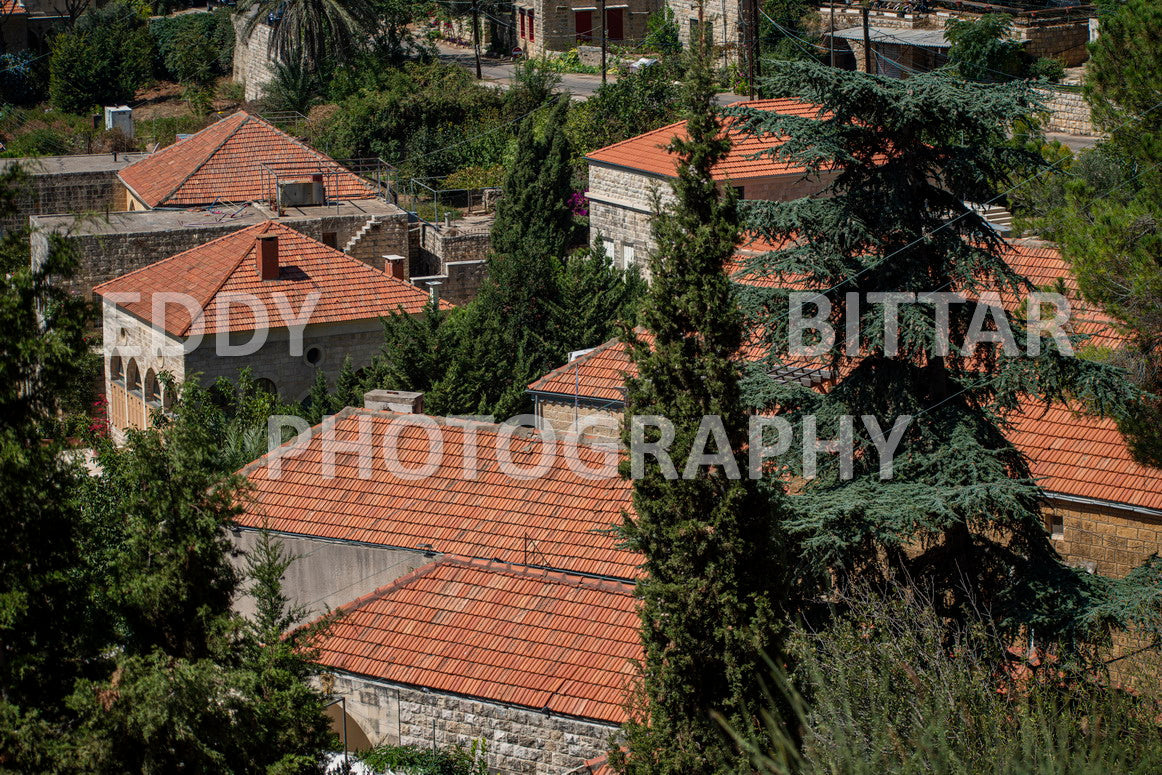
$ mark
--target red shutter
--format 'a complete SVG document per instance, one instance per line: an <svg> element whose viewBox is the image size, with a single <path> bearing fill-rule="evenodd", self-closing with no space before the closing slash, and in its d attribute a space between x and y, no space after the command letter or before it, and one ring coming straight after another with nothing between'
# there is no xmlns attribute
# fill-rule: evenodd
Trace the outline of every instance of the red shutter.
<svg viewBox="0 0 1162 775"><path fill-rule="evenodd" d="M535 40L535 11L530 9L528 12L528 19L529 23L528 32L528 38L531 42Z"/></svg>
<svg viewBox="0 0 1162 775"><path fill-rule="evenodd" d="M607 9L606 14L606 23L608 40L613 41L622 41L624 38L623 9L619 8Z"/></svg>
<svg viewBox="0 0 1162 775"><path fill-rule="evenodd" d="M520 7L519 12L519 25L520 23L519 32L520 36L522 39L526 37L526 9Z"/></svg>
<svg viewBox="0 0 1162 775"><path fill-rule="evenodd" d="M577 42L588 42L593 40L593 12L589 10L579 10L575 12L575 33Z"/></svg>

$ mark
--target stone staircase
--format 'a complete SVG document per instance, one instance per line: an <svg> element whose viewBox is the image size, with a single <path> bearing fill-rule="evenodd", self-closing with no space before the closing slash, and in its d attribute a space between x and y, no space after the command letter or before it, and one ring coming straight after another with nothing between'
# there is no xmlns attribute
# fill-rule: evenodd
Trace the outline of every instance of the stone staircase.
<svg viewBox="0 0 1162 775"><path fill-rule="evenodd" d="M366 223L351 237L343 248L343 252L352 255L354 250L358 247L359 243L379 224L379 217L373 214Z"/></svg>
<svg viewBox="0 0 1162 775"><path fill-rule="evenodd" d="M1012 232L1013 215L1008 210L1001 206L997 205L979 206L981 205L970 204L969 206L1002 236L1009 236Z"/></svg>

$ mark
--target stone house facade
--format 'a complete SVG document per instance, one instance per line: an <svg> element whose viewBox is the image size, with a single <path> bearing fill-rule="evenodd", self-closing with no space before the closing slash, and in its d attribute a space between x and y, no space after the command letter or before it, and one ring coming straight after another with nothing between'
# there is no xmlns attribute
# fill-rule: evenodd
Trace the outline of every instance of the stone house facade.
<svg viewBox="0 0 1162 775"><path fill-rule="evenodd" d="M0 159L0 170L17 164L28 177L26 190L16 198L16 213L0 220L0 230L26 226L30 216L65 213L101 216L117 209L117 173L131 163L143 158L145 154L87 154L29 159Z"/></svg>
<svg viewBox="0 0 1162 775"><path fill-rule="evenodd" d="M654 212L672 201L671 181L676 179L677 158L664 149L670 140L684 132L684 122L679 122L596 151L588 155L590 240L594 246L601 245L616 265L623 268L636 264L643 266L648 253L653 247L651 224ZM805 170L779 160L766 158L752 159L753 154L778 148L779 142L772 139L735 136L733 147L712 173L721 186L732 186L742 199L785 201L816 195L830 182L828 174L808 175ZM757 100L737 105L813 117L816 108L791 100Z"/></svg>
<svg viewBox="0 0 1162 775"><path fill-rule="evenodd" d="M567 51L582 46L600 46L602 34L601 12L602 0L568 0L564 3L550 2L543 0L518 0L514 2L513 19L517 37L517 45L529 56L538 57L550 52ZM661 9L661 0L609 0L604 3L607 46L631 45L644 39L649 15Z"/></svg>
<svg viewBox="0 0 1162 775"><path fill-rule="evenodd" d="M111 429L117 439L129 428L143 429L174 400L173 389L167 389L161 376L168 373L175 386L196 373L205 384L219 377L235 377L245 368L264 387L292 402L304 398L320 370L333 381L347 358L360 369L383 347L381 318L398 310L417 314L429 300L427 293L278 223L266 222L242 229L95 287L102 304L106 396Z"/></svg>

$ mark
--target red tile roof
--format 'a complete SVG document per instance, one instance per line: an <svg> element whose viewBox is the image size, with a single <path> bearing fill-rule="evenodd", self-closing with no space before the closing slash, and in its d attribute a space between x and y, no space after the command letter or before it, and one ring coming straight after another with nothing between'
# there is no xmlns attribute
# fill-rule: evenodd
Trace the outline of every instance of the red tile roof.
<svg viewBox="0 0 1162 775"><path fill-rule="evenodd" d="M431 476L407 479L389 470L382 444L389 429L400 430L399 457L406 466L421 467L428 461L429 442L424 430L402 419L415 417L349 408L336 417L332 440L359 440L370 456L363 472L354 456L336 455L333 472L323 469L323 432L318 425L300 451L279 461L282 470L271 470L269 454L242 469L250 483L250 498L237 522L244 526L319 537L415 549L427 546L436 552L542 566L575 573L627 579L636 577L640 558L619 546L608 530L621 522L623 509L629 508L631 483L616 475L617 451L610 448L580 447L577 460L592 471L610 466L612 476L588 477L573 470L559 447L543 477L518 478L502 471L497 453L503 426L435 417L444 444L441 463ZM533 469L553 447L540 432L518 431L511 445L514 466ZM464 473L475 442L476 478Z"/></svg>
<svg viewBox="0 0 1162 775"><path fill-rule="evenodd" d="M1113 421L1076 414L1061 406L1054 406L1046 414L1043 407L1031 405L1015 418L1010 440L1030 458L1033 472L1045 490L1064 495L1097 499L1162 511L1162 470L1141 466L1133 461L1128 448ZM613 339L590 352L554 370L529 385L528 391L570 397L576 395L587 403L606 402L612 412L620 412L623 406L625 378L637 373L624 344ZM1063 280L1070 296L1076 299L1076 284L1055 247L1043 243L1017 241L1007 258L1010 266L1040 287ZM1095 334L1093 341L1102 345L1121 341L1102 312L1078 300L1070 321L1078 332ZM794 364L810 371L811 363ZM747 357L755 357L758 349L752 348Z"/></svg>
<svg viewBox="0 0 1162 775"><path fill-rule="evenodd" d="M445 558L426 565L344 608L346 612L321 641L320 663L326 667L384 680L561 714L613 723L624 721L623 702L633 671L630 661L642 657L633 585L475 560Z"/></svg>
<svg viewBox="0 0 1162 775"><path fill-rule="evenodd" d="M1061 405L1054 405L1047 410L1042 406L1030 406L1010 419L1014 425L1007 434L1011 441L1029 457L1033 475L1047 491L1064 495L1101 500L1162 512L1162 469L1143 466L1133 461L1123 437L1112 420L1080 415Z"/></svg>
<svg viewBox="0 0 1162 775"><path fill-rule="evenodd" d="M618 166L656 175L676 177L678 157L666 150L666 146L677 137L685 138L686 121L682 121L597 150L585 157L590 161ZM795 163L764 157L755 159L747 158L759 152L779 147L783 140L771 137L744 136L735 131L729 131L733 144L726 156L714 168L712 174L716 180L740 180L798 173L805 170ZM819 117L820 107L789 99L772 99L740 102L737 106L811 118Z"/></svg>
<svg viewBox="0 0 1162 775"><path fill-rule="evenodd" d="M328 157L286 134L260 118L244 111L240 111L119 171L121 181L149 207L206 205L216 201L243 202L272 199L275 177L262 166L277 170L279 181L305 181L314 173L322 173L327 199L332 200L367 199L375 196L374 190L358 177Z"/></svg>
<svg viewBox="0 0 1162 775"><path fill-rule="evenodd" d="M408 313L420 312L429 299L428 294L405 281L390 276L279 223L267 221L243 229L94 287L95 293L103 296L115 293L138 293L140 300L116 304L144 321L153 323L153 294L182 293L194 298L200 311L192 316L182 305L166 305L164 327L169 334L180 337L196 334L210 335L222 331L249 331L257 329L253 310L242 304L229 304L230 300L245 293L259 300L268 312L270 328L285 328L279 300L293 315L306 308L311 293L320 294L307 322L314 324L376 319L403 308ZM277 235L280 271L279 279L262 281L256 268L256 238L260 235Z"/></svg>
<svg viewBox="0 0 1162 775"><path fill-rule="evenodd" d="M6 17L10 16L27 15L27 10L20 0L0 0L0 21L3 21Z"/></svg>

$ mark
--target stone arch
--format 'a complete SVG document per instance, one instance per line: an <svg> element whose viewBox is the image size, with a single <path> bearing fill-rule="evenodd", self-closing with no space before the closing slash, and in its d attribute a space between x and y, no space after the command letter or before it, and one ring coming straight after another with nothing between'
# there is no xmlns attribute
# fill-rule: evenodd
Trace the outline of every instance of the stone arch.
<svg viewBox="0 0 1162 775"><path fill-rule="evenodd" d="M120 355L113 355L110 359L110 377L111 381L122 381L124 378L124 364Z"/></svg>
<svg viewBox="0 0 1162 775"><path fill-rule="evenodd" d="M267 393L273 396L278 396L276 385L273 380L265 377L259 377L254 380L254 384L256 389Z"/></svg>
<svg viewBox="0 0 1162 775"><path fill-rule="evenodd" d="M335 702L327 707L325 712L330 722L330 730L339 737L341 742L344 738L344 723L346 727L347 749L352 752L357 752L369 750L374 747L369 737L357 720L343 709L343 703Z"/></svg>
<svg viewBox="0 0 1162 775"><path fill-rule="evenodd" d="M130 359L126 369L126 388L131 392L141 390L141 374L140 369L135 359Z"/></svg>
<svg viewBox="0 0 1162 775"><path fill-rule="evenodd" d="M147 402L159 405L161 404L161 387L154 369L150 368L146 373L144 381L144 397Z"/></svg>

